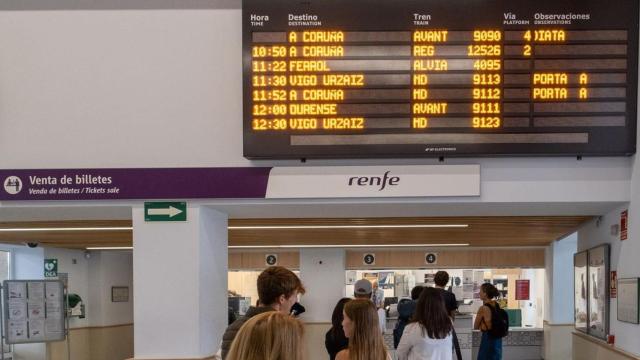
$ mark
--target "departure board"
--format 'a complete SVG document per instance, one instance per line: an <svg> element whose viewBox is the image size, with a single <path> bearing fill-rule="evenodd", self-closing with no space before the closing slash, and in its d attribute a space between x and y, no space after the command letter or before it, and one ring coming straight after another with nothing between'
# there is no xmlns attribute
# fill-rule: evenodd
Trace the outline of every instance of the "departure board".
<svg viewBox="0 0 640 360"><path fill-rule="evenodd" d="M638 46L638 0L564 0L318 0L302 1L280 0L243 0L243 102L244 156L250 158L322 158L564 155L569 156L629 155L635 153L636 136Z"/></svg>

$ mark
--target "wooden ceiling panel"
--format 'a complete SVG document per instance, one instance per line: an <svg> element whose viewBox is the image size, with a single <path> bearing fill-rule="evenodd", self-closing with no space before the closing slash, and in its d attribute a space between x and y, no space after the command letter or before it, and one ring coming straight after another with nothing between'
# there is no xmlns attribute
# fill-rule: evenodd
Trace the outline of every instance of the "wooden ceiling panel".
<svg viewBox="0 0 640 360"><path fill-rule="evenodd" d="M229 219L229 226L302 226L335 225L402 225L467 224L468 228L361 228L339 229L233 229L229 231L229 244L250 246L261 245L345 245L387 244L469 244L473 246L546 246L552 241L572 233L582 224L592 218L585 216L530 216L526 217L461 217L419 218L361 218L285 219ZM0 232L0 243L16 243L37 242L43 245L70 248L82 248L100 246L132 246L132 233L129 229L115 231L40 231L36 232L6 231ZM131 227L131 221L123 220L106 221L9 222L0 222L0 229L25 228L96 227Z"/></svg>
<svg viewBox="0 0 640 360"><path fill-rule="evenodd" d="M290 245L294 244L311 245L351 244L355 245L378 244L468 244L475 246L546 246L552 241L567 235L574 231L591 217L578 216L574 217L453 217L431 218L377 218L355 219L247 219L230 221L230 226L276 226L295 225L299 226L338 225L395 225L422 224L427 225L468 224L468 228L380 228L358 229L281 229L231 230L229 242L233 245Z"/></svg>

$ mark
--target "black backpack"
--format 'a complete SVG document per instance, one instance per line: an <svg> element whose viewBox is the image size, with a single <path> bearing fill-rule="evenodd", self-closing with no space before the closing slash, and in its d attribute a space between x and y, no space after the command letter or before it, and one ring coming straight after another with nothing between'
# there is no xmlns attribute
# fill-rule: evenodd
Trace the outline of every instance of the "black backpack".
<svg viewBox="0 0 640 360"><path fill-rule="evenodd" d="M496 302L495 307L487 305L490 309L491 313L491 328L488 332L490 336L497 339L502 338L508 335L509 325L509 320L507 312L503 308L502 310Z"/></svg>

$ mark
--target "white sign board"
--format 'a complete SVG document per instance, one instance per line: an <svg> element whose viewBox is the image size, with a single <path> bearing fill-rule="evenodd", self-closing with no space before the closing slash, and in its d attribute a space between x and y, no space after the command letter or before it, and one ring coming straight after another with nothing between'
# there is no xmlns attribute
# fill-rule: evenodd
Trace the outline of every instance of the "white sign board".
<svg viewBox="0 0 640 360"><path fill-rule="evenodd" d="M62 280L7 280L3 282L4 292L3 303L4 317L4 332L7 344L34 343L65 340L64 292Z"/></svg>
<svg viewBox="0 0 640 360"><path fill-rule="evenodd" d="M639 291L640 283L640 278L631 278L627 279L618 279L617 310L617 317L619 321L627 322L636 324L640 324L640 313L639 309L640 295Z"/></svg>
<svg viewBox="0 0 640 360"><path fill-rule="evenodd" d="M268 198L351 198L374 197L419 197L480 196L480 165L422 165L420 166L346 166L324 167L274 167L270 172L266 196Z"/></svg>

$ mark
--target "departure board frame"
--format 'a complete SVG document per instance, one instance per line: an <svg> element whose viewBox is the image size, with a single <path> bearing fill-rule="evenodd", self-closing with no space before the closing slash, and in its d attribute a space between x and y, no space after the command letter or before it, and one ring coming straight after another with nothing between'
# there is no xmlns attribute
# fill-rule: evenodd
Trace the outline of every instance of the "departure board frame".
<svg viewBox="0 0 640 360"><path fill-rule="evenodd" d="M297 0L243 0L242 10L243 42L243 144L245 157L260 159L458 157L495 156L628 156L636 152L639 7L637 0L617 0L614 5L598 0L537 1L517 0Z"/></svg>

